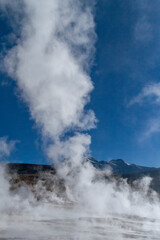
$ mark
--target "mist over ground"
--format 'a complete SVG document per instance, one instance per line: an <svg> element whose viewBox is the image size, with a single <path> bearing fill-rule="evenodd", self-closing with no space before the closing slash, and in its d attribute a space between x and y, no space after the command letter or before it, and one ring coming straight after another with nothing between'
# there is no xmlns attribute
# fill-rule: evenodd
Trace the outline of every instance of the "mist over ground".
<svg viewBox="0 0 160 240"><path fill-rule="evenodd" d="M63 184L60 180L61 176L49 173L43 176L34 184L28 184L22 180L12 185L11 176L7 174L5 166L1 166L1 183L0 190L1 188L0 212L1 216L0 227L0 236L5 239L97 239L159 239L160 230L160 216L159 195L150 189L151 178L147 177L134 182L134 186L130 186L125 179L117 179L113 178L107 179L103 177L104 173L100 170L95 169L90 163L86 163L79 169L72 169L68 176L63 178ZM111 173L105 171L109 178Z"/></svg>

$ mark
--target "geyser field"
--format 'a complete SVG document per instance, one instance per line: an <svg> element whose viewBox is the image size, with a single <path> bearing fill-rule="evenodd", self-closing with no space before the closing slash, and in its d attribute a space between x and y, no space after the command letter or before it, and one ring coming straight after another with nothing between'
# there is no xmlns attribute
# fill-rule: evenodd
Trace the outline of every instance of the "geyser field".
<svg viewBox="0 0 160 240"><path fill-rule="evenodd" d="M95 129L98 121L93 110L86 107L90 100L90 94L94 87L90 74L91 69L94 64L95 46L97 39L94 18L97 4L93 1L71 0L13 0L0 0L0 7L1 13L6 20L11 33L5 37L6 44L0 56L1 72L15 84L17 98L24 103L38 133L46 161L54 165L55 172L42 173L34 177L34 181L26 180L19 173L9 174L6 170L5 164L1 164L0 169L0 239L30 240L53 239L67 240L71 239L75 240L104 239L112 240L135 239L139 240L148 239L160 239L160 194L150 187L152 179L147 176L134 180L130 185L125 178L115 177L111 168L98 169L85 158L90 155L91 137L88 130ZM5 161L19 140L10 140L6 137L0 137L0 159ZM141 95L129 104L132 105L144 97Z"/></svg>
<svg viewBox="0 0 160 240"><path fill-rule="evenodd" d="M65 176L59 175L59 170L57 165L56 175L53 171L39 174L39 179L33 182L25 180L20 174L20 179L13 182L13 178L18 179L18 175L15 173L11 175L6 172L5 168L1 166L1 189L0 212L1 216L0 227L0 237L3 239L92 239L111 239L115 240L122 239L159 239L160 229L160 218L159 214L160 210L159 199L159 195L153 191L149 187L151 179L147 177L134 182L136 189L134 185L130 186L125 179L118 179L112 178L109 172L95 169L89 162L82 164L81 169L73 169ZM61 170L67 167L66 165L60 166ZM30 179L28 173L26 178Z"/></svg>

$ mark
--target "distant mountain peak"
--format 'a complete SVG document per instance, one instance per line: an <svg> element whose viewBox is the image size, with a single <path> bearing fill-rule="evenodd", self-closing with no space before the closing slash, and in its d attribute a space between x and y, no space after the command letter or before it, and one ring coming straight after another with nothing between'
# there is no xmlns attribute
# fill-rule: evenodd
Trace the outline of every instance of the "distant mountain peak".
<svg viewBox="0 0 160 240"><path fill-rule="evenodd" d="M108 162L111 164L125 164L125 161L121 159L113 159Z"/></svg>
<svg viewBox="0 0 160 240"><path fill-rule="evenodd" d="M128 174L139 173L143 173L155 170L155 168L141 166L133 164L126 162L122 159L113 159L108 162L106 161L98 161L91 157L86 158L86 160L91 162L92 165L98 169L104 170L108 168L111 169L114 174Z"/></svg>

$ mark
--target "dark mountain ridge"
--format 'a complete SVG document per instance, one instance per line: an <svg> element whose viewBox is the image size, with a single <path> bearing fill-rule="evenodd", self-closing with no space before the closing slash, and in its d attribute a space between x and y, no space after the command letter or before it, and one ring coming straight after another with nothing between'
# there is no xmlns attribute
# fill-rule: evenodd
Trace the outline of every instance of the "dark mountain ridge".
<svg viewBox="0 0 160 240"><path fill-rule="evenodd" d="M13 174L15 173L20 174L37 174L41 172L55 172L55 170L53 166L54 165L44 165L36 164L20 163L8 163L6 166L6 168L8 172L8 173Z"/></svg>
<svg viewBox="0 0 160 240"><path fill-rule="evenodd" d="M128 174L145 173L155 171L160 171L160 168L149 167L141 166L133 164L128 163L121 159L115 159L108 161L110 162L102 161L98 161L91 157L89 157L88 156L87 161L90 161L95 168L103 170L108 169L110 169L111 170L113 174L123 175L124 174Z"/></svg>
<svg viewBox="0 0 160 240"><path fill-rule="evenodd" d="M160 170L160 168L150 167L141 166L133 164L128 163L121 159L115 159L108 161L110 162L102 161L98 161L91 157L87 157L86 156L85 161L88 161L96 168L104 171L108 169L111 170L112 173L116 175L122 175L143 173L159 172ZM44 165L36 164L18 163L8 163L7 165L7 169L9 173L28 174L36 174L40 172L50 172L50 171L54 172L55 170L54 165Z"/></svg>
<svg viewBox="0 0 160 240"><path fill-rule="evenodd" d="M98 161L91 157L88 157L83 160L89 162L95 167L95 168L103 172L103 176L107 179L114 178L118 179L121 178L126 179L128 183L132 185L135 180L141 179L146 176L152 177L152 181L150 187L156 191L156 192L160 193L160 168L149 167L141 166L133 164L130 164L122 160L123 159L112 160L108 162L102 161ZM11 177L10 180L13 189L17 187L17 182L19 186L22 181L32 185L38 183L36 182L40 179L47 183L48 187L48 181L50 182L49 186L57 186L58 191L60 189L64 189L63 179L57 179L56 170L53 165L26 164L24 163L9 163L5 166L7 171ZM53 175L53 178L48 178L48 173ZM108 169L111 170L111 174L108 176Z"/></svg>

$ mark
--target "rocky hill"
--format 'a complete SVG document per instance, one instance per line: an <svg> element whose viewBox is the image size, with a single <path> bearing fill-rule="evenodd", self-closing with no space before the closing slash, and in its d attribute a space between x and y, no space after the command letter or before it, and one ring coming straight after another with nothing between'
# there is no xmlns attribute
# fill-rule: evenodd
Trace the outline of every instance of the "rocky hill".
<svg viewBox="0 0 160 240"><path fill-rule="evenodd" d="M91 157L87 157L84 161L89 161L95 168L103 171L104 177L105 175L105 171L107 174L107 169L110 169L112 173L111 177L127 179L127 183L131 184L136 180L143 178L144 176L148 176L152 178L151 187L153 189L159 193L160 193L160 168L146 167L128 163L124 161L121 159L112 160L108 162L102 161L98 161ZM23 181L29 184L35 184L40 178L45 182L50 182L50 186L56 182L56 185L61 186L62 189L63 187L63 179L60 179L62 180L56 178L56 171L54 167L54 165L42 165L34 164L14 163L9 163L5 166L7 171L11 177L11 181L12 185L19 184ZM48 174L52 174L53 177L52 180L46 177Z"/></svg>

